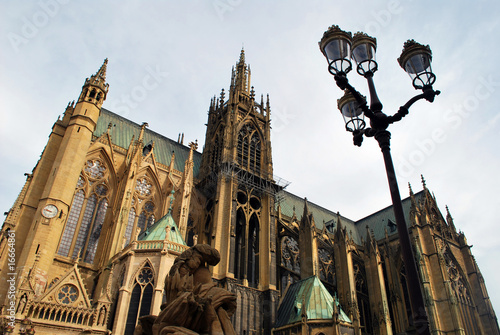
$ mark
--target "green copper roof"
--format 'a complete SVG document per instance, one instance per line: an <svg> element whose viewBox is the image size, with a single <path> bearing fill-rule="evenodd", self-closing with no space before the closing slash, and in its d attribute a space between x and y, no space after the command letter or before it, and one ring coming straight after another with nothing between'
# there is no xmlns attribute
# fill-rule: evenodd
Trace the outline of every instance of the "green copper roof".
<svg viewBox="0 0 500 335"><path fill-rule="evenodd" d="M336 229L338 225L338 217L336 213L313 203L308 200L307 201L309 212L313 215L316 226L319 229L323 229L325 223L332 234L334 229ZM292 218L294 210L298 221L300 222L304 211L305 199L288 192L284 191L282 200L279 204L282 214ZM352 232L354 241L359 241L358 232L353 221L341 215L340 216L342 227L347 227L347 231L348 233ZM327 226L332 226L331 229Z"/></svg>
<svg viewBox="0 0 500 335"><path fill-rule="evenodd" d="M128 149L133 136L137 139L140 133L141 125L135 123L104 108L103 107L94 132L95 136L99 137L108 130L108 124L112 125L110 132L112 143L124 149ZM175 152L174 168L179 171L183 172L185 163L189 156L190 148L150 130L146 128L144 134L144 144L146 145L152 141L154 142L154 146L153 153L157 162L168 166L171 162L173 152ZM193 157L194 164L193 171L195 178L198 174L201 160L201 153L195 151Z"/></svg>
<svg viewBox="0 0 500 335"><path fill-rule="evenodd" d="M351 323L350 319L341 308L339 304L338 299L334 299L316 275L294 283L290 285L278 309L276 322L274 327L276 328L292 324L301 320L304 309L308 320L331 320L333 316L333 303L336 303L339 314L339 320L346 322Z"/></svg>
<svg viewBox="0 0 500 335"><path fill-rule="evenodd" d="M388 237L396 233L397 235L396 223L393 206L391 205L360 220L355 223L358 228L359 234L366 242L367 225L369 229L374 234L376 241L385 238L385 232L387 228ZM402 205L406 223L409 228L411 224L410 219L411 198L409 197L402 200ZM415 199L418 203L425 195L424 190L414 194Z"/></svg>
<svg viewBox="0 0 500 335"><path fill-rule="evenodd" d="M356 221L340 216L342 227L347 229L347 233L352 237L355 243L362 244L362 239L366 240L367 226L374 235L376 240L384 239L386 228L389 236L397 233L394 213L392 205L391 205L366 217ZM336 213L308 201L307 203L309 211L313 216L317 228L322 229L325 224L336 230L338 226L338 218ZM293 217L294 209L299 223L302 217L305 201L304 199L285 191L282 201L279 203L283 216ZM407 226L411 224L409 215L411 206L411 198L408 197L402 200L403 209ZM413 194L417 202L421 200L424 196L424 191Z"/></svg>
<svg viewBox="0 0 500 335"><path fill-rule="evenodd" d="M167 240L179 244L186 245L174 220L171 215L171 209L163 218L162 218L156 222L138 237L138 241L160 241ZM167 237L167 229L169 234Z"/></svg>

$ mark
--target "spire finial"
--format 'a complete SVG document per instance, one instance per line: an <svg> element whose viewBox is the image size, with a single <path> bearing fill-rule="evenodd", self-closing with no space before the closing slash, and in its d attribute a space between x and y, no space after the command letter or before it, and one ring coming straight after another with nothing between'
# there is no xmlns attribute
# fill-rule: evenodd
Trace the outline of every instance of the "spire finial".
<svg viewBox="0 0 500 335"><path fill-rule="evenodd" d="M107 59L106 57L103 63L103 64L98 71L95 76L102 81L104 84L106 80L106 74L108 61L108 57Z"/></svg>
<svg viewBox="0 0 500 335"><path fill-rule="evenodd" d="M239 62L240 64L244 64L245 62L245 55L244 48L242 47L240 55Z"/></svg>
<svg viewBox="0 0 500 335"><path fill-rule="evenodd" d="M106 80L106 75L108 60L108 58L106 58L100 68L95 75L92 75L90 79L90 83L99 86L107 87Z"/></svg>
<svg viewBox="0 0 500 335"><path fill-rule="evenodd" d="M413 194L412 186L411 188L411 183L409 182L408 184L410 196L411 195Z"/></svg>

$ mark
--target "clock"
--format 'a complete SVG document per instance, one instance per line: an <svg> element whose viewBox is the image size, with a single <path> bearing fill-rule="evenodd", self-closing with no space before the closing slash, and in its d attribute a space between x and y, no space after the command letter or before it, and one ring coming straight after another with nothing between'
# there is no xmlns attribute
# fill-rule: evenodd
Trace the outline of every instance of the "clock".
<svg viewBox="0 0 500 335"><path fill-rule="evenodd" d="M54 218L58 213L58 209L55 205L49 204L50 205L46 205L42 210L42 215L47 218Z"/></svg>

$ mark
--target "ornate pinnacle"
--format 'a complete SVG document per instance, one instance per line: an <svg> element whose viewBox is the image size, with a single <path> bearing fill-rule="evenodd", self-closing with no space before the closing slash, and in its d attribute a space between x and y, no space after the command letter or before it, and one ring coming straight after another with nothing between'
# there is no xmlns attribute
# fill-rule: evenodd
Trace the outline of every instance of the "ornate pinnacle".
<svg viewBox="0 0 500 335"><path fill-rule="evenodd" d="M422 184L424 189L427 189L426 185L426 181L423 175L421 175Z"/></svg>
<svg viewBox="0 0 500 335"><path fill-rule="evenodd" d="M239 63L240 64L245 64L245 54L244 49L243 47L240 54Z"/></svg>
<svg viewBox="0 0 500 335"><path fill-rule="evenodd" d="M224 103L225 95L224 89L222 88L220 96L220 107L222 107Z"/></svg>

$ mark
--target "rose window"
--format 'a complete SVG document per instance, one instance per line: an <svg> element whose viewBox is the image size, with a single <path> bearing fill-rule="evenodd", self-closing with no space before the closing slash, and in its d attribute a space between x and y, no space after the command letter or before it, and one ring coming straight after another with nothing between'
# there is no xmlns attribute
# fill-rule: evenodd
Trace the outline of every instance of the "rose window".
<svg viewBox="0 0 500 335"><path fill-rule="evenodd" d="M78 290L75 286L67 284L63 286L62 286L59 291L57 297L60 302L64 304L68 304L72 303L76 301L78 297Z"/></svg>
<svg viewBox="0 0 500 335"><path fill-rule="evenodd" d="M87 162L87 166L85 167L85 171L91 178L96 179L100 179L104 177L104 172L106 171L106 167L98 160L88 160Z"/></svg>
<svg viewBox="0 0 500 335"><path fill-rule="evenodd" d="M143 196L147 196L151 194L151 192L152 184L148 182L146 178L141 178L143 179L137 180L136 187L136 189L142 197Z"/></svg>
<svg viewBox="0 0 500 335"><path fill-rule="evenodd" d="M153 273L151 269L149 268L144 268L139 274L137 279L140 284L144 285L152 281L153 277Z"/></svg>

